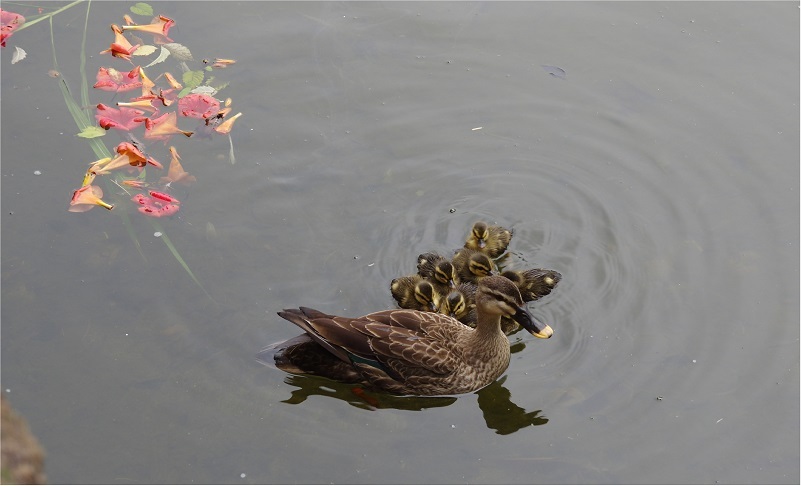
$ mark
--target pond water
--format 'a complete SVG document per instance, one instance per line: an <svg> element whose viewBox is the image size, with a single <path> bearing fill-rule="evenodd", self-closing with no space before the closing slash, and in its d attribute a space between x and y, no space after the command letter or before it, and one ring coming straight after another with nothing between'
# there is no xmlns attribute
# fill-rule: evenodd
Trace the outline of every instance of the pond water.
<svg viewBox="0 0 801 486"><path fill-rule="evenodd" d="M2 54L2 388L47 449L47 477L57 483L799 483L799 11L794 2L419 2L162 2L158 10L178 22L169 35L199 58L234 58L238 63L214 74L231 83L218 95L244 114L231 131L236 163L230 164L228 139L172 139L197 184L181 190L182 210L173 218L159 221L207 294L184 272L148 219L128 207L69 214L66 207L94 153L76 130L51 70L50 26L45 21L14 34ZM392 307L389 281L414 271L416 254L460 247L472 222L481 219L514 228L509 266L553 268L564 276L552 294L528 307L556 330L550 341L515 334L511 366L499 381L473 395L423 399L375 394L366 402L345 385L318 378L294 377L256 361L259 349L299 333L275 312L299 304L350 317ZM53 19L60 74L77 94L86 7L78 5ZM85 51L90 82L99 66L131 66L97 52L109 47L111 23L119 23L129 4L92 3ZM142 255L118 216L128 211ZM11 66L13 45L26 49L28 58ZM111 103L110 93L91 91L92 102ZM120 137L110 131L102 140L112 148Z"/></svg>

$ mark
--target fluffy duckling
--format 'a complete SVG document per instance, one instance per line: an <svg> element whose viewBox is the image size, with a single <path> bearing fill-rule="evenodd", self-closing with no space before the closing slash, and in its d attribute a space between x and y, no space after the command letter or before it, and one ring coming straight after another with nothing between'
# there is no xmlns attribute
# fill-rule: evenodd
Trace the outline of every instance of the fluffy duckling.
<svg viewBox="0 0 801 486"><path fill-rule="evenodd" d="M491 226L482 221L478 221L473 225L469 236L463 247L481 252L492 258L497 258L503 254L507 249L512 237L512 232L509 230L500 226Z"/></svg>
<svg viewBox="0 0 801 486"><path fill-rule="evenodd" d="M401 308L418 310L423 311L435 312L439 305L439 296L431 283L418 274L401 277L393 279L391 283L391 292L393 297Z"/></svg>
<svg viewBox="0 0 801 486"><path fill-rule="evenodd" d="M418 274L428 279L440 295L446 295L455 287L456 273L452 264L447 258L436 253L428 252L418 256L417 264Z"/></svg>
<svg viewBox="0 0 801 486"><path fill-rule="evenodd" d="M475 327L477 316L474 297L477 286L469 283L462 283L457 285L457 289L440 299L439 313L450 316L471 327ZM520 330L520 325L510 316L501 316L501 329L506 336L510 335Z"/></svg>
<svg viewBox="0 0 801 486"><path fill-rule="evenodd" d="M549 294L561 280L561 274L553 270L535 268L521 271L507 270L500 274L512 281L519 289L524 302L528 302L537 300Z"/></svg>
<svg viewBox="0 0 801 486"><path fill-rule="evenodd" d="M475 294L478 286L468 283L460 283L448 294L444 297L440 299L440 304L438 312L449 316L455 318L461 322L472 327L476 324Z"/></svg>
<svg viewBox="0 0 801 486"><path fill-rule="evenodd" d="M456 252L452 261L454 267L456 271L459 282L467 282L476 284L480 278L492 275L495 266L487 255L479 251L466 248L462 248Z"/></svg>

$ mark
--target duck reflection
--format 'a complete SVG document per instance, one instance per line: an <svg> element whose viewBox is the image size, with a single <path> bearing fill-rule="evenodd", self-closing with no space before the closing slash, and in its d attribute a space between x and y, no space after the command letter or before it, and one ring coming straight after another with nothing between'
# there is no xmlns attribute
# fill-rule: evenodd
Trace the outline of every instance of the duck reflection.
<svg viewBox="0 0 801 486"><path fill-rule="evenodd" d="M360 383L335 381L325 377L308 374L289 374L284 379L285 383L296 388L283 403L293 404L301 404L308 398L314 396L323 396L344 401L355 407L367 410L390 409L419 411L431 408L445 407L455 403L458 397L454 396L398 396L387 393L368 390L362 387ZM488 428L501 435L507 435L526 427L546 424L549 420L542 416L542 410L529 412L511 401L511 393L503 384L508 377L504 376L476 392L478 404ZM257 355L257 361L274 369L274 348L266 348ZM515 353L525 347L523 343L517 343L513 346Z"/></svg>
<svg viewBox="0 0 801 486"><path fill-rule="evenodd" d="M309 375L289 375L284 380L287 384L298 388L291 392L291 397L281 402L291 404L300 404L310 397L318 395L342 400L353 406L367 410L390 409L417 411L431 408L448 406L456 401L457 397L433 397L397 396L381 392L368 391L358 385L335 382L326 378Z"/></svg>
<svg viewBox="0 0 801 486"><path fill-rule="evenodd" d="M532 412L528 412L511 401L511 392L503 384L508 377L504 376L475 393L478 395L478 404L483 414L487 427L494 430L500 435L507 435L529 426L543 425L547 423L548 419L541 416L542 410L537 410Z"/></svg>

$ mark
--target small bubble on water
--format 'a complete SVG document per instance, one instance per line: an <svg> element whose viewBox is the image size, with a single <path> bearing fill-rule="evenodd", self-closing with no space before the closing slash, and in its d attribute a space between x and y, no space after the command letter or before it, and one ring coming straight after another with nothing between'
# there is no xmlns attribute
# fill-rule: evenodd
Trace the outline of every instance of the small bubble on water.
<svg viewBox="0 0 801 486"><path fill-rule="evenodd" d="M35 170L34 173L34 175L40 175L43 173L39 170Z"/></svg>
<svg viewBox="0 0 801 486"><path fill-rule="evenodd" d="M163 234L163 233L159 231L155 231L157 232L154 232L154 237L158 237L157 238L162 236Z"/></svg>
<svg viewBox="0 0 801 486"><path fill-rule="evenodd" d="M244 479L247 476L246 473L241 473L240 476L240 478Z"/></svg>

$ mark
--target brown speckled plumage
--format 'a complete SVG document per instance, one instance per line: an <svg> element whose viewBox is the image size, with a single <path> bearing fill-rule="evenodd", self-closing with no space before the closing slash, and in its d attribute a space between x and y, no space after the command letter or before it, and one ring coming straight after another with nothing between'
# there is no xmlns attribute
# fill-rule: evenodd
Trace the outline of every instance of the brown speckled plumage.
<svg viewBox="0 0 801 486"><path fill-rule="evenodd" d="M323 350L336 358L333 362L327 357L314 359L315 369L309 369L301 356L292 356L286 351L275 356L278 367L294 373L313 373L338 379L355 371L364 383L392 393L406 395L450 395L475 391L497 379L508 367L510 356L509 342L500 327L501 315L512 315L537 337L548 338L552 333L550 327L536 321L521 307L523 303L516 286L505 277L493 276L481 279L476 295L477 322L475 328L471 328L450 317L441 314L402 309L386 310L355 318L334 316L304 307L284 310L279 315L300 327L319 345L316 352ZM319 365L325 361L336 364L328 369Z"/></svg>

